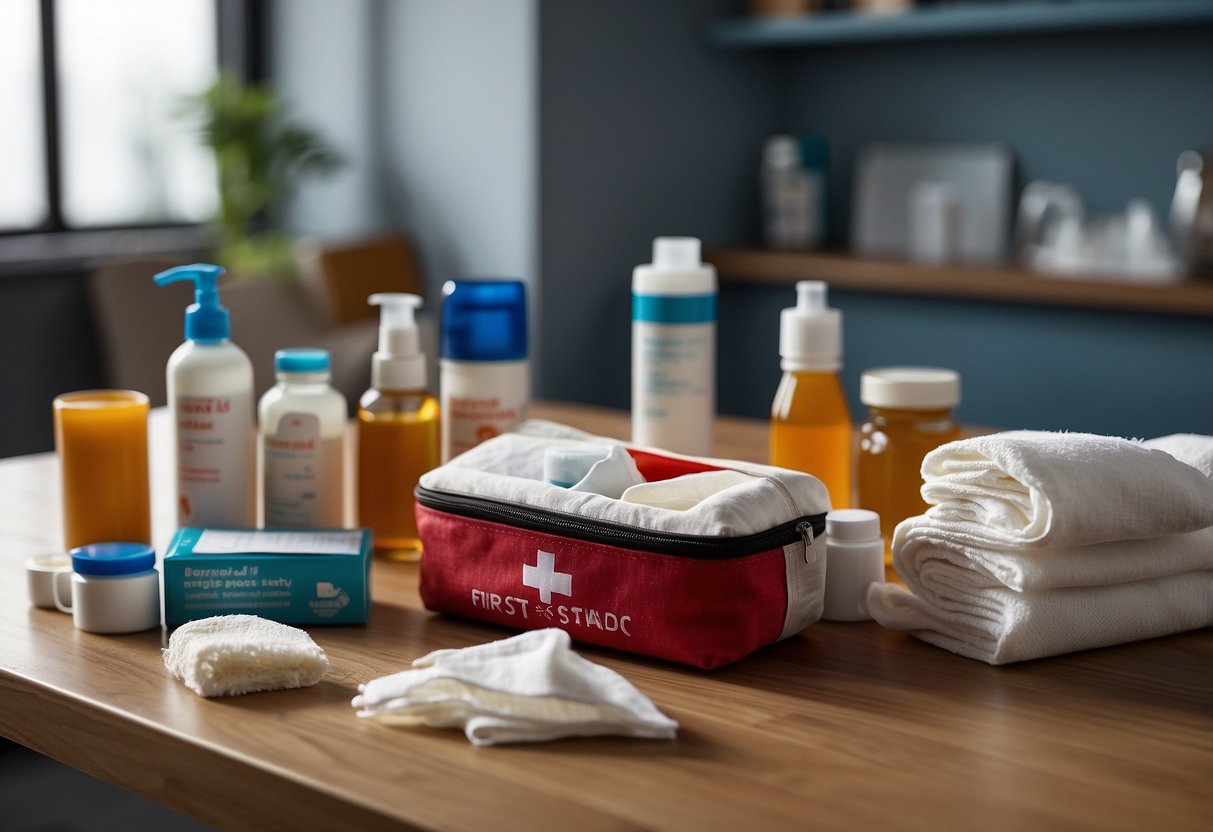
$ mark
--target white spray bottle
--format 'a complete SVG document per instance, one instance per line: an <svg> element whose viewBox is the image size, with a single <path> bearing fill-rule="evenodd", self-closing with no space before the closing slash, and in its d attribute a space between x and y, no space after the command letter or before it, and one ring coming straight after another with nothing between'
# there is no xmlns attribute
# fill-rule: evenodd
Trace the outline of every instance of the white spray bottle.
<svg viewBox="0 0 1213 832"><path fill-rule="evenodd" d="M153 277L158 286L189 279L195 283L195 301L185 312L185 341L171 354L166 371L168 401L172 416L176 463L178 525L183 526L250 528L256 524L255 458L256 446L252 365L246 354L230 340L229 311L220 304L215 282L225 269L211 264L192 264L163 271Z"/></svg>

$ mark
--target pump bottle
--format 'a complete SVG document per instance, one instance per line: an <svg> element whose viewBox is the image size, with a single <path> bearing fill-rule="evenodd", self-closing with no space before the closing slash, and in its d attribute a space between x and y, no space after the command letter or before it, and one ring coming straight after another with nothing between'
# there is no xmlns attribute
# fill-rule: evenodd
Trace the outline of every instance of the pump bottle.
<svg viewBox="0 0 1213 832"><path fill-rule="evenodd" d="M770 437L770 458L773 465L803 471L818 477L828 488L833 509L851 506L852 478L852 423L843 387L837 374L841 367L842 337L842 316L840 311L826 306L827 285L820 281L801 281L796 284L798 304L781 312L780 347L782 378L772 406Z"/></svg>
<svg viewBox="0 0 1213 832"><path fill-rule="evenodd" d="M372 387L361 397L358 418L358 523L371 528L375 554L395 560L416 560L422 552L414 514L414 492L421 474L439 465L439 404L426 390L426 366L414 313L423 301L416 295L396 293L372 294L367 302L381 307L379 346L372 358Z"/></svg>
<svg viewBox="0 0 1213 832"><path fill-rule="evenodd" d="M169 269L153 277L159 286L188 279L195 283L195 301L185 312L185 341L171 354L166 369L167 389L176 453L177 513L179 526L254 527L256 519L255 464L256 436L254 418L252 365L246 354L230 340L229 311L220 304L216 284L224 268L208 264L194 264Z"/></svg>
<svg viewBox="0 0 1213 832"><path fill-rule="evenodd" d="M707 456L712 453L715 398L716 273L713 266L701 263L699 239L666 237L654 239L652 264L639 265L633 271L632 382L632 439L636 445L657 447L690 455Z"/></svg>

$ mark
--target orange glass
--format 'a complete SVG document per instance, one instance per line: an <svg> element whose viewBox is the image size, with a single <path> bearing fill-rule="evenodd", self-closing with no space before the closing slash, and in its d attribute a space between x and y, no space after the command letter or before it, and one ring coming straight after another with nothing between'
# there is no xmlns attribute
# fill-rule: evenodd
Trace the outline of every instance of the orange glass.
<svg viewBox="0 0 1213 832"><path fill-rule="evenodd" d="M67 549L91 543L118 541L151 543L147 420L149 407L148 396L135 391L121 390L90 390L60 395L53 402L55 442L60 462L64 541Z"/></svg>

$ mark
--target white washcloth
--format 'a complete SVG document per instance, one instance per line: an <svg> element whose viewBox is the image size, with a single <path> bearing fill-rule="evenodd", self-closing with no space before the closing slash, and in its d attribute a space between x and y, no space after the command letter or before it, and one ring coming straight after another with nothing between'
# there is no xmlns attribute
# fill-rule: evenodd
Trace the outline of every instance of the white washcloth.
<svg viewBox="0 0 1213 832"><path fill-rule="evenodd" d="M925 455L922 466L924 500L933 505L926 514L939 529L967 543L1005 547L1044 546L1073 546L1186 532L1213 525L1213 480L1167 453L1129 440L1087 434L1018 431L951 442ZM1213 448L1213 437L1203 438Z"/></svg>
<svg viewBox="0 0 1213 832"><path fill-rule="evenodd" d="M1165 451L1181 461L1196 468L1207 477L1213 478L1213 437L1194 434L1173 434L1142 442L1143 447Z"/></svg>
<svg viewBox="0 0 1213 832"><path fill-rule="evenodd" d="M312 686L319 682L330 666L327 656L305 631L252 615L225 615L189 622L174 631L163 654L165 664L172 675L202 697L215 697Z"/></svg>
<svg viewBox="0 0 1213 832"><path fill-rule="evenodd" d="M873 584L868 591L869 611L882 626L910 631L923 640L965 656L998 665L1160 636L1213 625L1213 528L1146 540L1118 541L1071 548L1001 550L970 545L940 534L927 517L920 516L901 523L894 533L894 566L907 585Z"/></svg>
<svg viewBox="0 0 1213 832"><path fill-rule="evenodd" d="M584 659L572 650L570 637L562 630L553 628L531 631L499 641L465 648L435 651L414 661L413 668L359 686L360 694L351 701L361 717L373 717L389 723L462 728L469 740L478 746L517 742L540 742L564 737L614 734L646 738L673 738L679 724L663 715L648 698L617 672Z"/></svg>

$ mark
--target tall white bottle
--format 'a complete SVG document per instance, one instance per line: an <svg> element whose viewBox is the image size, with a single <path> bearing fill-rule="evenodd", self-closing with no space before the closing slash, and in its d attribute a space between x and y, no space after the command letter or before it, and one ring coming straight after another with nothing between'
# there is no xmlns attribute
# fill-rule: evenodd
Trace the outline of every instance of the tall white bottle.
<svg viewBox="0 0 1213 832"><path fill-rule="evenodd" d="M632 397L632 437L634 444L658 447L680 453L703 456L712 454L715 407L715 334L717 282L714 267L700 262L700 241L695 238L655 238L652 264L638 265L633 272Z"/></svg>
<svg viewBox="0 0 1213 832"><path fill-rule="evenodd" d="M344 526L344 442L348 406L344 396L330 385L330 359L327 349L291 348L277 351L275 355L276 385L264 394L259 403L260 442L264 523L267 528L339 528Z"/></svg>
<svg viewBox="0 0 1213 832"><path fill-rule="evenodd" d="M195 282L195 302L185 312L185 342L172 353L167 365L167 396L172 418L176 457L177 513L179 526L250 528L256 523L255 460L256 437L253 404L253 370L247 355L229 340L230 326L228 310L220 305L216 283L224 268L207 264L194 264L170 269L154 276L158 285L187 280Z"/></svg>

